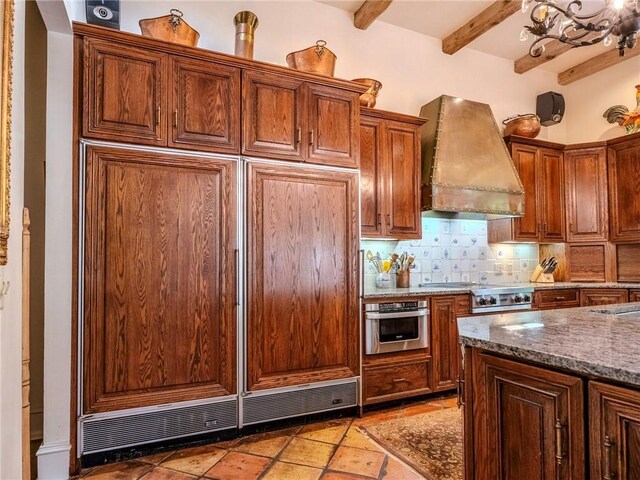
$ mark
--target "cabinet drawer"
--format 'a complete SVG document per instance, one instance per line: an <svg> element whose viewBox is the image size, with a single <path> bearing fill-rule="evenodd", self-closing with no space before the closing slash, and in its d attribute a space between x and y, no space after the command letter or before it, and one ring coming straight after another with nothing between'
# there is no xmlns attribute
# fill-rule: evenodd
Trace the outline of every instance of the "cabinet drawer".
<svg viewBox="0 0 640 480"><path fill-rule="evenodd" d="M429 375L428 362L412 362L414 363L397 364L380 367L371 367L365 368L364 377L364 381L365 403L367 404L396 399L430 392L428 378Z"/></svg>
<svg viewBox="0 0 640 480"><path fill-rule="evenodd" d="M614 304L621 303L627 303L629 298L627 289L582 289L580 294L581 300L581 306L593 306Z"/></svg>
<svg viewBox="0 0 640 480"><path fill-rule="evenodd" d="M576 307L580 305L580 297L578 289L560 289L556 290L545 290L536 292L536 304L539 309L550 309Z"/></svg>

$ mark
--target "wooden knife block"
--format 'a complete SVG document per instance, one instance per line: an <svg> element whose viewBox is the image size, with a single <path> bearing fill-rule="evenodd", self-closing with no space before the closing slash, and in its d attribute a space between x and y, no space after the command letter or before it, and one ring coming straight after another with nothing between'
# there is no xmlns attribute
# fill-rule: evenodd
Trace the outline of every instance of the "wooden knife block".
<svg viewBox="0 0 640 480"><path fill-rule="evenodd" d="M555 283L554 277L552 273L547 274L543 273L543 269L539 264L532 274L530 278L530 282L535 283Z"/></svg>

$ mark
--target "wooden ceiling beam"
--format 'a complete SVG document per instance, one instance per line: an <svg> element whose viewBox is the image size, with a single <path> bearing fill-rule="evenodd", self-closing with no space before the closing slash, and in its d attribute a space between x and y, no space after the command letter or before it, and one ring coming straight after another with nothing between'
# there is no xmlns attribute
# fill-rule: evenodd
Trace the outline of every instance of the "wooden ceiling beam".
<svg viewBox="0 0 640 480"><path fill-rule="evenodd" d="M358 10L354 13L354 26L359 29L366 30L389 6L393 0L365 0L365 1Z"/></svg>
<svg viewBox="0 0 640 480"><path fill-rule="evenodd" d="M442 49L444 53L453 54L521 9L521 2L517 0L498 0L488 7L450 35L443 39L442 44Z"/></svg>
<svg viewBox="0 0 640 480"><path fill-rule="evenodd" d="M533 57L527 53L526 55L514 61L514 71L519 74L524 73L545 63L556 58L560 55L568 51L572 48L571 45L563 43L558 40L552 40L544 45L545 47L543 54L538 57Z"/></svg>
<svg viewBox="0 0 640 480"><path fill-rule="evenodd" d="M581 79L620 63L640 55L640 47L625 50L624 58L619 56L617 48L612 48L605 52L566 70L558 74L558 83L561 85L567 85Z"/></svg>

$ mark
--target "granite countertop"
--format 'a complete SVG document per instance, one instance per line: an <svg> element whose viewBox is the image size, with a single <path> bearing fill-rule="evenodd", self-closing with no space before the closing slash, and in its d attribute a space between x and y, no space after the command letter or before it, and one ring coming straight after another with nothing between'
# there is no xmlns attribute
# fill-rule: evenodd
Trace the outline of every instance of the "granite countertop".
<svg viewBox="0 0 640 480"><path fill-rule="evenodd" d="M412 287L407 288L373 289L365 291L364 298L402 297L421 296L466 294L472 291L468 288L445 288L439 287L435 288L425 287ZM551 284L529 283L523 283L505 284L499 286L533 286L534 290L562 289L577 288L640 288L640 283L626 283L610 282L604 283L582 282L557 282ZM477 288L482 288L483 284L478 284Z"/></svg>
<svg viewBox="0 0 640 480"><path fill-rule="evenodd" d="M640 302L606 307L584 307L558 310L534 311L475 317L463 317L458 320L459 334L463 345L480 348L502 354L605 379L614 380L640 387Z"/></svg>

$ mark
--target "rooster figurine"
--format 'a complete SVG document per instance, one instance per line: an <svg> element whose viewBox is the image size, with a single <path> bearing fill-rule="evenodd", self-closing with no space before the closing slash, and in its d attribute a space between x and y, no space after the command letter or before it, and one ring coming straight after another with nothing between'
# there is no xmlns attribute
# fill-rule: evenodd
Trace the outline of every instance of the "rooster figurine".
<svg viewBox="0 0 640 480"><path fill-rule="evenodd" d="M624 128L625 128L628 134L640 132L640 85L636 85L636 97L637 107L631 112L625 105L615 105L609 108L604 112L603 117L606 118L609 123L617 123Z"/></svg>

